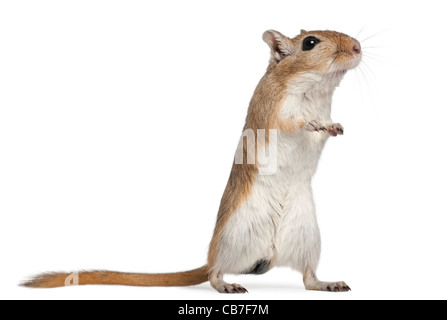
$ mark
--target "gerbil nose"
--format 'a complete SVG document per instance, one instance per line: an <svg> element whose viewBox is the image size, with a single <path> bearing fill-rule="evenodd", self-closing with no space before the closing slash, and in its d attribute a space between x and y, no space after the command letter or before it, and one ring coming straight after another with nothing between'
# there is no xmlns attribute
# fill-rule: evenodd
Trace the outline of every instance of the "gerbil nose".
<svg viewBox="0 0 447 320"><path fill-rule="evenodd" d="M355 44L352 49L353 49L353 52L357 54L360 54L361 52L361 46L359 44Z"/></svg>

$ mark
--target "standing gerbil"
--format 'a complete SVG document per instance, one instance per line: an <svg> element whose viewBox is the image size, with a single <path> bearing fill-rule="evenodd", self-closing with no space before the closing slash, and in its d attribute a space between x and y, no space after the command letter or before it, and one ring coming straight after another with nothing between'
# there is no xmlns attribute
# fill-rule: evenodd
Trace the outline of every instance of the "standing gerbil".
<svg viewBox="0 0 447 320"><path fill-rule="evenodd" d="M271 58L266 73L258 85L249 106L244 133L238 148L243 154L242 158L236 156L227 186L222 198L213 238L210 245L207 265L192 271L167 274L140 274L97 271L74 273L51 273L40 275L23 285L29 287L44 288L59 287L72 283L66 280L75 278L73 283L81 285L96 284L147 286L188 286L210 281L213 288L222 293L242 293L248 290L237 284L229 284L223 281L224 274L263 274L275 266L288 266L302 272L306 290L345 291L351 290L345 282L320 282L315 275L320 253L320 236L312 194L311 181L327 137L343 134L343 126L331 121L331 105L333 92L347 71L354 68L360 63L362 55L360 43L348 35L331 31L303 31L294 38L289 38L276 31L270 30L264 33L263 38L271 50ZM261 156L268 151L271 162L267 163ZM250 155L252 142L256 151L254 155Z"/></svg>

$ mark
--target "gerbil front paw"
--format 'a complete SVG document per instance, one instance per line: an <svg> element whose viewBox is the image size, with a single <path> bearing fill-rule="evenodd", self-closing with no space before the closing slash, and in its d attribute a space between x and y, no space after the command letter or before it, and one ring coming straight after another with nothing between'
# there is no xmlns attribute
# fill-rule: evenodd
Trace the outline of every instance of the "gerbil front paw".
<svg viewBox="0 0 447 320"><path fill-rule="evenodd" d="M320 122L316 120L311 120L313 121L308 121L304 126L303 128L308 131L313 132L315 132L326 131L326 127Z"/></svg>
<svg viewBox="0 0 447 320"><path fill-rule="evenodd" d="M344 131L344 129L342 125L338 123L334 123L336 124L331 124L326 126L325 128L328 133L332 136L343 135Z"/></svg>

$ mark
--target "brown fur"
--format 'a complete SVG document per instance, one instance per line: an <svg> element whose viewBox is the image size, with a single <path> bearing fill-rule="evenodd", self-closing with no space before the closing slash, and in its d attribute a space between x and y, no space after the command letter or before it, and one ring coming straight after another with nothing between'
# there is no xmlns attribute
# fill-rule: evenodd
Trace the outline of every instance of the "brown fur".
<svg viewBox="0 0 447 320"><path fill-rule="evenodd" d="M217 221L214 233L210 246L208 258L208 264L212 270L219 248L224 227L232 215L249 195L257 174L258 169L256 164L234 164L227 185L223 195L218 213ZM261 80L255 91L248 110L248 114L244 128L254 130L256 136L256 129L266 129L266 142L268 142L268 129L276 129L276 122L273 121L279 105L283 99L286 87L281 86L268 72ZM247 149L244 144L244 154L247 155ZM255 140L257 144L257 136Z"/></svg>
<svg viewBox="0 0 447 320"><path fill-rule="evenodd" d="M185 272L160 274L148 274L126 273L102 271L79 272L79 285L117 285L140 286L187 286L196 285L208 281L208 266L203 266L201 268ZM66 280L73 275L69 273L48 273L37 276L33 279L22 284L23 286L33 288L53 288L65 286Z"/></svg>
<svg viewBox="0 0 447 320"><path fill-rule="evenodd" d="M277 124L278 129L283 132L286 133L291 134L295 132L300 128L302 128L306 125L306 121L299 119L293 118L291 119L278 119Z"/></svg>

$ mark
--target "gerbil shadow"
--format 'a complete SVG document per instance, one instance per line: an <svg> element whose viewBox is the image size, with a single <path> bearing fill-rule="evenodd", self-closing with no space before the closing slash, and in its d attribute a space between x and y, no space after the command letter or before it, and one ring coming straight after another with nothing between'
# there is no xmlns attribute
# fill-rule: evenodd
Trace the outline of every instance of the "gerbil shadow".
<svg viewBox="0 0 447 320"><path fill-rule="evenodd" d="M247 281L241 284L250 292L248 293L257 291L262 292L269 291L273 292L277 291L286 292L284 291L293 292L304 292L305 288L297 284L289 283L291 284L281 283L277 284L271 283L258 283ZM216 291L211 287L209 283L205 283L200 285L188 287L188 290L192 290L206 292L204 291L211 292Z"/></svg>

